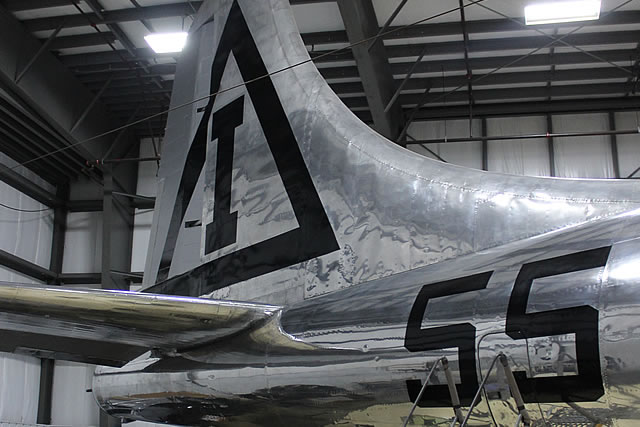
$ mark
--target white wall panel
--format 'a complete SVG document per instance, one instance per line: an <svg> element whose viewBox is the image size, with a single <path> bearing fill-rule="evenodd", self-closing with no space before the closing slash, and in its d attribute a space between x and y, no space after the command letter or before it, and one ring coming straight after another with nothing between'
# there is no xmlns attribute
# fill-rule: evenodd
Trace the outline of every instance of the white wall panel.
<svg viewBox="0 0 640 427"><path fill-rule="evenodd" d="M50 266L51 244L53 225L53 211L49 210L42 212L20 212L0 206L0 249L46 268ZM17 209L30 210L37 210L46 209L47 207L25 195L0 180L0 203Z"/></svg>
<svg viewBox="0 0 640 427"><path fill-rule="evenodd" d="M0 421L8 423L15 423L34 424L37 419L37 410L39 386L40 368L40 360L32 357L16 355L9 355L1 352L2 356L0 359Z"/></svg>
<svg viewBox="0 0 640 427"><path fill-rule="evenodd" d="M408 132L414 138L420 140L451 138L460 138L469 137L469 124L468 120L450 120L448 121L425 121L412 123ZM474 168L481 169L482 165L482 150L480 142L464 142L460 143L447 143L427 144L429 148L440 156L446 161L453 164ZM472 132L474 136L481 135L481 120L474 120ZM418 145L410 145L409 148L413 151L434 158L428 152Z"/></svg>
<svg viewBox="0 0 640 427"><path fill-rule="evenodd" d="M640 166L640 135L636 134L634 135L617 135L620 172L620 176L624 178L628 176ZM615 114L616 126L616 130L625 130L638 129L639 125L639 120L638 113L634 112L621 112ZM640 173L634 175L640 177Z"/></svg>
<svg viewBox="0 0 640 427"><path fill-rule="evenodd" d="M32 424L36 422L40 371L40 359L25 356L0 353L0 422ZM35 212L21 212L0 206L0 249L46 268L49 268L53 225L53 211ZM14 208L26 210L40 210L48 208L1 181L0 181L0 203ZM15 271L0 266L0 281L4 281L35 284L40 282ZM16 171L41 185L46 186L34 173L18 168ZM15 162L3 155L0 160L4 164L11 167L15 166Z"/></svg>
<svg viewBox="0 0 640 427"><path fill-rule="evenodd" d="M65 361L56 361L53 382L52 417L52 424L66 425L76 427L97 426L99 422L99 410L91 392L85 391L92 387L92 378L95 367L89 365Z"/></svg>
<svg viewBox="0 0 640 427"><path fill-rule="evenodd" d="M52 410L52 423L76 427L87 426L97 426L99 422L99 409L91 393L85 391L91 388L92 375L96 367L92 365L63 361L56 361L54 371ZM63 263L63 273L101 273L102 237L102 212L79 212L68 214Z"/></svg>
<svg viewBox="0 0 640 427"><path fill-rule="evenodd" d="M581 137L559 138L554 139L554 146L556 170L556 175L562 177L593 178L614 178L610 140L610 136L583 136ZM609 130L608 116L605 112L596 114L585 114L557 115L552 117L553 133L578 132L605 131Z"/></svg>
<svg viewBox="0 0 640 427"><path fill-rule="evenodd" d="M488 170L512 174L536 176L548 176L550 171L547 139L536 139L492 141L488 141ZM492 136L505 136L535 134L546 134L546 119L543 115L533 117L521 117L493 118L487 119L487 135Z"/></svg>
<svg viewBox="0 0 640 427"><path fill-rule="evenodd" d="M67 228L65 238L65 244L62 269L64 273L96 273L101 271L102 241L102 212L78 212L74 213L69 213L67 217Z"/></svg>

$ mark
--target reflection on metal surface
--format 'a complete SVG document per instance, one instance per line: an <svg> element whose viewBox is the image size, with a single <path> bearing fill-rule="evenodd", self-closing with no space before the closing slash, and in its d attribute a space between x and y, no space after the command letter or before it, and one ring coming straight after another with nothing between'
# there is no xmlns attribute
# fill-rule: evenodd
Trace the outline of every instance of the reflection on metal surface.
<svg viewBox="0 0 640 427"><path fill-rule="evenodd" d="M46 357L54 357L110 365L121 366L151 348L163 353L172 354L181 349L202 345L249 328L255 328L260 322L265 323L279 311L279 307L269 305L146 294L122 291L89 290L17 285L8 283L0 283L0 314L2 337L0 349L4 351L16 351Z"/></svg>
<svg viewBox="0 0 640 427"><path fill-rule="evenodd" d="M462 405L469 406L483 380L486 390L469 420L469 425L514 425L519 415L503 372L488 370L498 354L504 353L534 425L582 421L624 426L640 422L640 189L637 183L535 178L492 174L429 161L388 142L357 120L335 96L312 63L280 70L309 59L286 0L210 0L201 6L179 66L171 105L179 105L220 89L224 91L206 103L171 112L160 176L163 190L157 201L145 282L152 291L219 299L208 301L167 297L167 307L143 309L145 299L115 293L128 304L81 307L71 314L54 305L37 308L38 293L24 300L17 315L8 294L3 308L15 329L34 320L23 312L51 315L47 332L73 325L72 334L135 345L136 357L144 348L150 350L121 368L98 368L92 387L100 407L115 417L188 425L291 426L361 425L400 426L417 398L429 366L446 356ZM454 413L445 375L436 371L409 422L414 425L449 423ZM277 305L222 303L223 298ZM147 330L132 331L133 323L146 319ZM172 322L174 308L187 318Z"/></svg>
<svg viewBox="0 0 640 427"><path fill-rule="evenodd" d="M640 282L614 279L632 263L640 266L640 239L624 240L623 235L640 233L640 215L618 217L539 237L535 242L523 241L485 252L399 274L306 301L284 310L280 322L285 332L314 348L288 352L251 342L251 337L224 340L213 348L185 352L171 361L142 357L121 370L101 369L96 373L94 391L107 412L126 418L198 425L238 424L275 425L283 424L328 425L335 422L371 425L400 425L410 408L407 380L424 380L428 368L443 355L449 359L456 383L460 382L457 348L409 353L404 345L409 312L422 285L484 270L491 264L494 271L486 289L438 298L429 302L421 326L423 330L466 322L476 325L478 341L477 364L480 377L487 380L487 392L470 418L470 425L486 425L494 420L500 425L514 425L518 415L502 372L496 370L486 377L490 363L500 351L505 354L514 373L522 372L527 378L576 378L575 366L568 362L576 353L574 334L516 341L505 333L507 308L515 279L524 262L548 259L556 254L577 253L596 245L613 244L605 268L559 275L558 281L582 276L583 292L595 292L598 297L584 296L599 313L598 333L605 394L594 401L575 401L572 405L608 424L640 419L640 367L635 356L639 343L637 312ZM585 420L585 416L564 401L541 403L527 401L526 406L535 423ZM411 422L450 420L453 414L447 392L438 400L422 402ZM555 283L544 296L537 295L536 305L547 304L550 311L565 307L566 288ZM542 351L547 343L561 345L564 351ZM443 374L433 377L432 384L447 384ZM384 406L386 415L370 416ZM577 391L566 389L567 396Z"/></svg>
<svg viewBox="0 0 640 427"><path fill-rule="evenodd" d="M285 308L255 331L246 331L171 357L144 356L121 369L102 368L96 372L94 390L102 407L116 417L195 425L401 425L425 377L428 366L446 356L462 403L468 405L496 354L505 354L535 425L587 419L584 414L619 425L640 420L640 366L635 355L640 347L638 321L640 246L639 186L635 183L534 178L485 173L429 161L390 143L359 122L334 95L311 62L217 95L205 108L170 115L162 168L163 192L157 204L154 237L145 282L164 292L276 303ZM272 73L309 58L286 1L215 0L204 3L192 28L191 46L183 53L173 96L174 106L253 77L257 68ZM501 370L486 376L486 392L470 418L470 425L514 425L519 415ZM448 423L454 414L443 374L436 372L410 421L413 425ZM216 203L224 203L224 215L238 231L207 252L205 225L215 223ZM219 111L243 98L243 111L228 115L234 139L209 136ZM229 170L230 185L212 184L221 166ZM281 119L280 106L287 119L280 135L268 125ZM182 228L182 221L202 219L203 227ZM233 154L225 153L221 140L233 141ZM186 168L196 156L203 173ZM278 150L290 143L293 135L297 149ZM310 198L300 201L300 190Z"/></svg>

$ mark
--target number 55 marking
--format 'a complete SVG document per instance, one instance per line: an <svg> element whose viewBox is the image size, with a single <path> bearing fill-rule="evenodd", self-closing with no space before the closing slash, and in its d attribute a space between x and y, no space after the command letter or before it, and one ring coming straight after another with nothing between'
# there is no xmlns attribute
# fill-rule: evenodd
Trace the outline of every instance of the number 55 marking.
<svg viewBox="0 0 640 427"><path fill-rule="evenodd" d="M608 246L528 263L522 266L516 279L509 302L506 319L506 334L514 340L519 340L565 334L575 334L578 375L540 378L527 378L525 372L514 372L516 380L525 401L545 403L572 401L597 401L604 393L600 363L598 325L599 311L588 305L527 314L526 309L534 279L602 267L606 264L611 248ZM468 404L478 388L475 346L475 327L470 323L466 323L422 329L421 325L429 299L485 289L493 272L487 272L422 286L411 311L405 335L405 347L412 352L458 348L461 383L457 387L462 404ZM451 405L445 385L428 386L419 404L421 406L436 406ZM414 402L422 385L419 380L410 380L406 382L410 398Z"/></svg>
<svg viewBox="0 0 640 427"><path fill-rule="evenodd" d="M524 372L514 373L525 402L595 401L604 394L600 364L598 325L599 311L588 305L526 314L527 303L534 279L606 266L611 247L595 249L524 264L516 279L509 303L506 322L506 334L515 340L574 333L578 371L578 375L541 378L527 378Z"/></svg>

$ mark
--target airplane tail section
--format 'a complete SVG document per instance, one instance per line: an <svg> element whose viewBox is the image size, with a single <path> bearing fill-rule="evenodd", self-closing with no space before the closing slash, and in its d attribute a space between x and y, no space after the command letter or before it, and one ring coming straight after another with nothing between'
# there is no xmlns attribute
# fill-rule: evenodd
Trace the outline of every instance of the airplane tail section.
<svg viewBox="0 0 640 427"><path fill-rule="evenodd" d="M640 204L637 183L524 177L484 172L432 161L391 143L360 121L333 93L310 59L286 0L209 0L203 4L190 31L188 46L182 54L174 86L172 106L188 105L170 112L160 173L161 181L144 281L150 292L289 304L362 282L631 210Z"/></svg>

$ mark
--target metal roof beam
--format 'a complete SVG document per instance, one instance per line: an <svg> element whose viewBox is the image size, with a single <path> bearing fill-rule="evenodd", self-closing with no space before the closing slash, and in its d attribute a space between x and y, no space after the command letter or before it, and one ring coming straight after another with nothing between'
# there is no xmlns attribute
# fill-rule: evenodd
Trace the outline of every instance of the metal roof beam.
<svg viewBox="0 0 640 427"><path fill-rule="evenodd" d="M144 95L162 95L171 94L172 90L172 87L163 87L159 88L154 85L144 85L140 86L134 86L126 88L109 89L102 95L103 99L110 98L133 95L138 96L138 99Z"/></svg>
<svg viewBox="0 0 640 427"><path fill-rule="evenodd" d="M40 140L30 131L11 118L0 115L0 133L13 142L18 147L29 153L29 158L35 158L52 151L53 149L47 146L47 144ZM67 178L77 176L80 168L75 168L67 162L58 160L57 164L52 158L48 157L39 161L42 165L46 165L46 170L41 172L56 174Z"/></svg>
<svg viewBox="0 0 640 427"><path fill-rule="evenodd" d="M476 117L526 116L536 115L578 113L612 111L640 110L640 97L617 98L583 98L567 100L537 101L509 102L500 102L476 104L475 113ZM454 106L441 106L422 108L416 115L415 120L436 120L462 118L466 118L468 113L467 105L456 105ZM360 114L365 117L366 112Z"/></svg>
<svg viewBox="0 0 640 427"><path fill-rule="evenodd" d="M422 24L406 27L391 26L388 34L381 37L388 40L412 38L459 35L463 30L460 22L444 22L432 24ZM522 31L523 29L518 23L507 19L468 20L466 22L468 34L496 33L505 32ZM621 12L614 12L600 19L589 24L588 28L595 28L602 26L633 24L640 23L640 11L625 11ZM348 38L345 31L341 30L308 33L302 34L305 44L318 46L323 44L348 43ZM575 23L561 23L553 25L559 27L575 27Z"/></svg>
<svg viewBox="0 0 640 427"><path fill-rule="evenodd" d="M562 82L590 80L615 79L624 79L627 75L616 68L586 68L582 69L574 69L550 71L541 71L519 72L496 73L489 75L473 84L477 87L489 86L496 85L508 85L543 84L547 82L553 72L554 82ZM355 94L364 92L363 85L359 82L348 82L346 83L330 83L330 85L335 92L339 94ZM438 85L450 88L461 86L467 84L467 79L466 75L459 75L455 76L448 76L443 79L437 79ZM412 78L405 83L403 90L420 90L424 88L431 79L427 78ZM483 77L483 74L477 74L476 78Z"/></svg>
<svg viewBox="0 0 640 427"><path fill-rule="evenodd" d="M577 46L611 45L622 44L635 44L640 37L640 31L618 31L616 32L581 33L572 34L561 41L554 42L543 36L493 38L491 39L474 39L469 41L468 48L470 53L489 52L508 50L521 50L538 49L544 46L563 46L563 42ZM449 55L456 52L464 52L464 41L451 41L449 42L433 42L386 46L386 52L389 58L418 57L426 44L430 55ZM345 61L354 59L353 54L347 50L322 57L319 62ZM314 50L312 57L324 55L331 50ZM591 58L591 62L596 62L595 58Z"/></svg>
<svg viewBox="0 0 640 427"><path fill-rule="evenodd" d="M626 83L601 83L599 84L590 84L572 85L552 86L549 93L554 97L559 97L574 96L579 97L593 95L606 95L625 94ZM517 88L477 90L475 93L476 102L487 102L500 100L519 99L539 99L547 96L543 87L515 87ZM426 106L433 104L443 104L445 95L440 92L433 92L426 102L422 102L422 94L405 94L400 96L399 103L403 106L409 106L422 103ZM468 106L468 97L466 91L462 90L457 91L446 94L446 103L463 103ZM341 100L350 108L363 108L368 106L366 98L362 97L348 97Z"/></svg>
<svg viewBox="0 0 640 427"><path fill-rule="evenodd" d="M61 136L65 144L74 143L103 133L111 128L107 112L101 103L96 103L81 124L73 133L70 131L78 116L92 101L94 95L49 52L43 52L18 83L14 80L25 60L35 54L41 46L40 42L27 32L22 24L10 13L4 7L0 7L0 80L13 93L18 97ZM96 158L111 138L104 137L82 146L72 148L84 158Z"/></svg>
<svg viewBox="0 0 640 427"><path fill-rule="evenodd" d="M60 56L60 60L69 68L82 73L85 67L89 72L99 70L102 64L104 73L110 71L108 65L122 66L120 54L132 62L159 57L149 49L136 49L136 58L131 57L126 51L111 52L101 52ZM462 42L385 46L388 57L418 57L426 45L430 55L449 54L463 49ZM512 49L537 48L546 44L549 40L541 36L517 38L484 40L476 40L475 51L489 52ZM635 38L640 36L640 32L623 32L588 34L575 34L568 38L572 42L578 42L583 45L612 44L622 44L635 43ZM426 55L427 60L421 62L415 72L440 72L443 67L445 72L467 69L463 59L430 61ZM492 56L484 58L473 57L468 60L470 65L474 70L494 68L508 63L519 56L496 57ZM598 50L597 55L607 60L627 63L637 57L636 49L613 49L611 50ZM595 59L579 52L557 53L553 63L558 64L596 63ZM552 65L551 60L543 54L535 54L520 61L513 66L527 66ZM347 51L335 55L327 56L317 60L318 63L327 63L354 59L351 52ZM393 74L406 74L413 62L391 63ZM171 74L176 69L174 64L156 64L157 72L161 74ZM332 78L333 68L321 68L320 73L327 74L324 78ZM336 78L357 76L357 72L344 76L339 74ZM312 56L316 56L324 52L316 50ZM521 42L525 42L526 46L522 47ZM356 67L350 67L355 72Z"/></svg>
<svg viewBox="0 0 640 427"><path fill-rule="evenodd" d="M79 0L4 0L5 6L8 9L12 11L22 11L39 9L56 7L67 6L74 2L79 2ZM302 4L308 4L328 2L333 2L336 0L291 0L291 5ZM191 1L191 3L197 11L202 2L200 1Z"/></svg>
<svg viewBox="0 0 640 427"><path fill-rule="evenodd" d="M402 111L399 105L395 105L386 113L385 108L394 94L393 78L383 43L375 43L371 48L365 43L360 43L352 48L360 76L364 86L368 104L374 120L374 128L383 135L391 139L395 140L403 125ZM338 4L350 43L356 43L368 38L375 37L379 29L378 23L371 0L338 0Z"/></svg>
<svg viewBox="0 0 640 427"><path fill-rule="evenodd" d="M94 13L85 14L96 24L109 24L123 22L128 22L153 19L193 15L193 10L187 1L182 3L178 3L154 6L150 6L142 8L130 8L107 11L102 11L102 18ZM56 28L62 20L65 20L65 28L81 27L88 26L87 19L85 16L78 14L73 15L59 16L40 18L25 20L24 23L29 31L44 31ZM202 2L198 1L192 1L191 3L198 8Z"/></svg>
<svg viewBox="0 0 640 427"><path fill-rule="evenodd" d="M92 33L57 37L49 44L49 50L57 50L91 46L106 45L113 42L117 39L114 34L110 32L104 32L100 33Z"/></svg>
<svg viewBox="0 0 640 427"><path fill-rule="evenodd" d="M113 76L114 80L132 79L131 69L125 64L114 64L102 65L98 64L96 65L91 65L72 68L72 70L79 78L84 79L84 78L91 79L95 77L99 77L99 80L104 81L105 80L104 76ZM176 63L171 64L151 64L146 67L152 75L173 75L176 71ZM134 70L141 68L133 66ZM145 74L140 76L144 78Z"/></svg>
<svg viewBox="0 0 640 427"><path fill-rule="evenodd" d="M553 71L526 71L528 72L512 72L491 74L474 84L479 87L491 85L529 84L544 83L548 81ZM554 82L611 79L626 79L626 74L616 68L603 68L590 68L559 70L553 72ZM147 84L141 86L137 79L122 80L119 85L111 84L109 90L104 93L105 97L115 97L140 94L146 91L150 93L171 93L173 85L173 80L162 81L162 88ZM345 83L329 83L334 92L341 94L364 94L364 87L361 82L347 82ZM428 84L429 78L411 78L406 81L402 80L404 91L413 90L423 90ZM467 75L456 75L454 76L446 76L443 83L445 87L457 87L467 83ZM101 87L94 82L89 87L98 91ZM397 87L401 80L397 79L393 82ZM438 79L438 85L442 85L442 79ZM478 73L477 78L484 76Z"/></svg>
<svg viewBox="0 0 640 427"><path fill-rule="evenodd" d="M86 82L103 82L113 75L114 80L133 79L134 77L123 65L119 65L119 59L114 52L99 52L93 53L60 56L60 60L77 73L81 73L80 79ZM539 66L584 64L597 62L595 60L581 53L573 52L569 53L555 53L553 60L544 54L530 56L515 64L520 67ZM450 59L452 60L422 61L417 63L414 73L439 72L465 71L466 65L463 59ZM484 58L470 58L469 63L474 70L493 69L511 62L520 56L509 56L501 57L491 56ZM357 66L343 66L339 67L324 67L319 70L324 77L328 79L336 78L359 77ZM638 55L634 49L618 50L599 51L598 55L610 61L619 62L627 62ZM176 64L156 64L148 67L153 74L166 75L175 74ZM407 74L415 62L395 62L391 64L392 74L397 75ZM147 59L147 55L152 57L153 53L145 49L137 49L138 54L143 53L142 59Z"/></svg>
<svg viewBox="0 0 640 427"><path fill-rule="evenodd" d="M7 9L13 12L46 8L67 6L70 5L73 0L4 0L4 4Z"/></svg>
<svg viewBox="0 0 640 427"><path fill-rule="evenodd" d="M32 118L25 115L10 102L0 96L0 122L26 135L21 143L32 142L44 151L48 152L59 149L63 142L50 133L48 129L44 129ZM56 161L60 163L71 165L71 169L75 169L77 176L77 171L82 167L84 159L76 152L72 150L64 150L56 157Z"/></svg>
<svg viewBox="0 0 640 427"><path fill-rule="evenodd" d="M122 68L123 65L122 58L133 63L142 60L148 60L160 57L171 57L171 54L155 54L150 48L137 48L135 51L135 57L125 50L110 51L98 52L83 54L64 55L59 57L60 61L64 63L69 68L110 64L115 64Z"/></svg>

